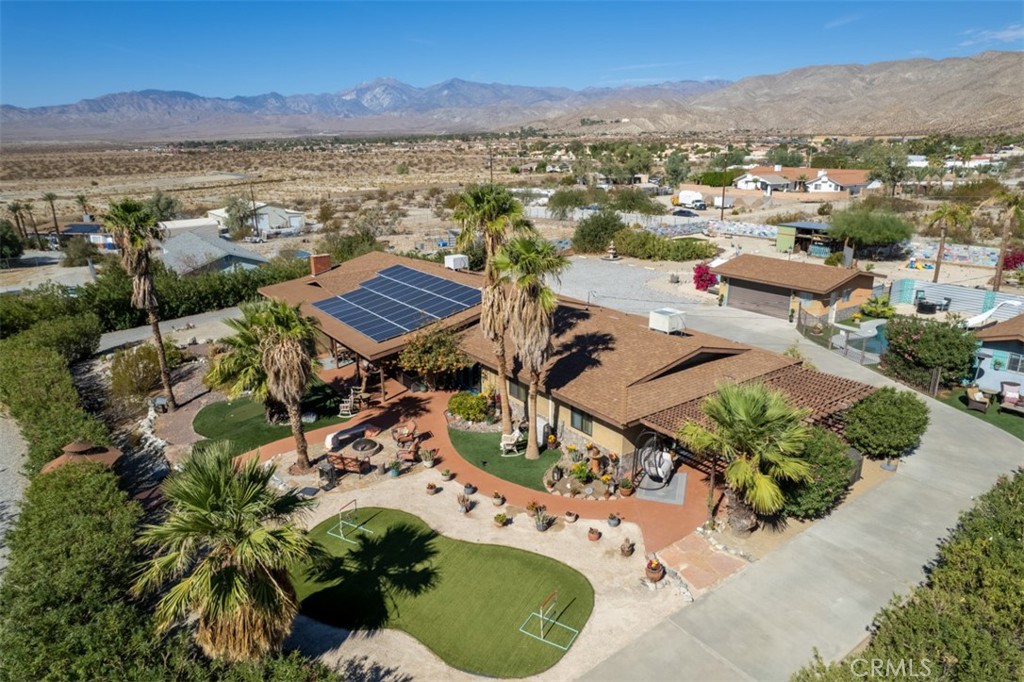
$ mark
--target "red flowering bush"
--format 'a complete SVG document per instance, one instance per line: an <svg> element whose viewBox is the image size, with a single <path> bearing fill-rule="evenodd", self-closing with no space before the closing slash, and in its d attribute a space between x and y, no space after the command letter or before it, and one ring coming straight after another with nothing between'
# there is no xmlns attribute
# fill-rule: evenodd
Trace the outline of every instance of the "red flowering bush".
<svg viewBox="0 0 1024 682"><path fill-rule="evenodd" d="M718 280L717 276L711 272L711 267L705 262L695 265L693 279L695 286L698 291L706 291L712 286L717 284Z"/></svg>
<svg viewBox="0 0 1024 682"><path fill-rule="evenodd" d="M1004 258L1004 270L1009 271L1024 267L1024 249L1015 249L1007 252Z"/></svg>

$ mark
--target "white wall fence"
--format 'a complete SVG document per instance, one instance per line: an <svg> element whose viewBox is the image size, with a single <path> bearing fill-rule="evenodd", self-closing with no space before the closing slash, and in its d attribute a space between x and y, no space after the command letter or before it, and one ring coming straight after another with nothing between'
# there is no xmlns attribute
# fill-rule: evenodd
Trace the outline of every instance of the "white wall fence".
<svg viewBox="0 0 1024 682"><path fill-rule="evenodd" d="M1023 307L1005 306L996 311L992 317L992 321L1003 321L1024 312L1024 295L996 292L985 289L978 289L950 284L936 284L910 279L902 279L892 282L890 292L890 302L895 303L914 303L918 291L922 291L925 299L932 302L942 302L946 297L951 299L949 310L969 316L976 315L994 308L1003 301L1019 301Z"/></svg>

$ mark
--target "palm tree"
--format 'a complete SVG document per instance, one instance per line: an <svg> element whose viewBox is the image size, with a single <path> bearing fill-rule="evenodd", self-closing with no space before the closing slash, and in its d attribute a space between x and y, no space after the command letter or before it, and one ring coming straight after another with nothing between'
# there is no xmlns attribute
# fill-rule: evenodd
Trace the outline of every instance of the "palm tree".
<svg viewBox="0 0 1024 682"><path fill-rule="evenodd" d="M1003 217L1003 227L1001 232L1000 247L996 268L993 291L997 292L1001 289L1006 252L1009 246L1014 224L1021 225L1024 221L1024 194L1014 191L1002 190L990 199L982 203L979 208L985 207L995 204L999 204L1004 208Z"/></svg>
<svg viewBox="0 0 1024 682"><path fill-rule="evenodd" d="M25 202L23 205L23 210L30 220L36 243L35 248L43 248L40 236L39 236L37 224L34 214L34 205L30 202Z"/></svg>
<svg viewBox="0 0 1024 682"><path fill-rule="evenodd" d="M151 215L138 200L126 198L120 201L112 203L104 217L107 229L119 247L122 266L133 281L131 304L136 308L146 311L157 350L164 392L170 409L175 411L177 404L173 392L157 311L159 304L154 284L150 256L152 240L162 238L162 233Z"/></svg>
<svg viewBox="0 0 1024 682"><path fill-rule="evenodd" d="M55 202L58 198L56 194L51 192L47 192L42 195L42 199L48 203L51 209L51 213L53 221L54 229L59 240L60 235L61 235L55 209Z"/></svg>
<svg viewBox="0 0 1024 682"><path fill-rule="evenodd" d="M713 458L713 471L718 457L725 461L726 497L728 501L730 527L739 532L748 532L756 526L756 515L770 515L779 511L785 502L779 481L800 481L809 478L809 464L799 457L810 434L804 420L810 412L792 407L781 392L771 390L761 384L739 385L722 385L716 393L704 400L701 408L711 426L692 421L684 424L676 437L697 455Z"/></svg>
<svg viewBox="0 0 1024 682"><path fill-rule="evenodd" d="M83 193L75 194L75 199L76 203L82 212L84 216L89 213L89 204L87 196Z"/></svg>
<svg viewBox="0 0 1024 682"><path fill-rule="evenodd" d="M301 412L302 400L314 376L313 361L316 355L315 337L318 323L316 318L303 316L299 308L277 300L262 300L241 305L242 320L228 322L237 332L226 340L229 350L215 360L207 379L212 384L229 387L229 394L237 395L246 390L252 390L256 399L264 399L269 411L274 403L285 406L296 445L297 457L292 473L303 473L311 469Z"/></svg>
<svg viewBox="0 0 1024 682"><path fill-rule="evenodd" d="M493 268L492 261L499 249L514 232L532 231L532 227L523 215L523 207L507 188L492 184L472 186L459 196L459 203L452 216L463 227L458 239L458 248L466 248L481 239L485 250L484 284L482 292L480 325L483 335L492 343L495 354L503 434L508 434L512 431L511 416L506 387L507 365L505 338L508 326L508 313L507 296L503 285L499 283Z"/></svg>
<svg viewBox="0 0 1024 682"><path fill-rule="evenodd" d="M508 306L510 325L510 336L524 370L529 375L528 411L529 423L526 459L539 459L540 455L537 439L537 398L540 381L551 352L551 340L554 312L557 305L556 294L545 284L548 277L557 277L569 267L569 260L556 252L552 244L536 235L514 237L502 247L495 256L493 266L502 280L507 280L511 285Z"/></svg>
<svg viewBox="0 0 1024 682"><path fill-rule="evenodd" d="M23 238L27 238L27 232L24 226L23 217L24 206L20 201L15 200L8 203L7 210L14 219L15 226Z"/></svg>
<svg viewBox="0 0 1024 682"><path fill-rule="evenodd" d="M928 216L929 228L939 225L941 229L940 240L933 276L933 283L938 283L944 253L944 249L949 229L963 227L969 225L971 221L971 213L969 208L962 204L956 204L948 202L944 202L932 213Z"/></svg>
<svg viewBox="0 0 1024 682"><path fill-rule="evenodd" d="M143 563L133 589L138 595L161 587L172 580L175 584L159 599L155 614L162 631L177 623L195 619L197 643L209 657L233 662L258 659L282 646L298 610L296 594L288 569L297 563L321 555L313 540L290 520L293 515L312 506L313 501L300 498L294 490L279 493L269 485L275 470L261 467L255 457L238 467L225 444L220 442L201 454L193 453L162 486L170 509L163 523L144 527L138 542L153 551L153 557Z"/></svg>

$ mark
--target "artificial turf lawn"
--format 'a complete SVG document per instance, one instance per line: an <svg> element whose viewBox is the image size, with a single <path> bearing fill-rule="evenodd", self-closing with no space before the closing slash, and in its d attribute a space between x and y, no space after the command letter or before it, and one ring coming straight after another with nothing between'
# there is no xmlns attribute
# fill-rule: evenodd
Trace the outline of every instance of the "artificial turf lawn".
<svg viewBox="0 0 1024 682"><path fill-rule="evenodd" d="M291 435L291 429L288 423L274 425L266 422L263 404L245 397L236 400L213 403L201 409L194 418L193 429L207 440L198 444L200 448L207 446L211 441L230 440L232 454L240 454ZM311 411L323 416L313 423L304 425L307 431L348 420L338 416L338 396L329 386L323 384L312 387L303 405L303 412Z"/></svg>
<svg viewBox="0 0 1024 682"><path fill-rule="evenodd" d="M967 409L966 390L958 389L941 398L943 402L984 421L1011 434L1019 439L1024 440L1024 415L999 411L997 402L993 402L985 413Z"/></svg>
<svg viewBox="0 0 1024 682"><path fill-rule="evenodd" d="M592 612L594 596L590 583L581 573L549 557L502 546L462 542L436 533L417 517L394 509L368 508L358 511L358 522L374 533L347 532L361 544L350 544L328 534L338 523L335 517L318 525L310 533L335 559L318 573L296 569L296 588L304 613L323 622L349 629L372 630L384 627L402 630L416 638L451 666L476 674L497 677L526 677L540 673L555 664L566 652L520 632L519 628L547 596L558 590L558 622L581 630ZM547 636L565 645L569 632L553 626ZM457 513L454 495L440 494L436 502L450 505L452 514ZM470 513L489 514L488 507Z"/></svg>
<svg viewBox="0 0 1024 682"><path fill-rule="evenodd" d="M544 492L543 475L557 462L561 455L560 451L556 449L542 451L539 460L527 460L524 456L504 457L500 456L500 433L486 433L462 431L449 428L449 434L453 447L466 461L490 474L507 481L532 489Z"/></svg>

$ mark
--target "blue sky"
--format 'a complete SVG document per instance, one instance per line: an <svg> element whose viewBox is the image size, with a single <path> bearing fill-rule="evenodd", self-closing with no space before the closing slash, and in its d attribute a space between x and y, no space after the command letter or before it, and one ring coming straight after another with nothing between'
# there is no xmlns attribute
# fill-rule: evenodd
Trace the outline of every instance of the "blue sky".
<svg viewBox="0 0 1024 682"><path fill-rule="evenodd" d="M583 88L655 83L670 80L721 78L732 80L811 65L964 56L988 50L1024 50L1024 3L984 1L822 2L537 2L182 2L61 2L2 0L0 4L0 103L22 106L68 103L113 92L146 89L185 90L207 96L251 95L274 91L284 94L333 92L386 75L420 87L455 77L476 81Z"/></svg>

